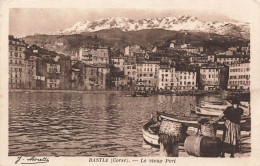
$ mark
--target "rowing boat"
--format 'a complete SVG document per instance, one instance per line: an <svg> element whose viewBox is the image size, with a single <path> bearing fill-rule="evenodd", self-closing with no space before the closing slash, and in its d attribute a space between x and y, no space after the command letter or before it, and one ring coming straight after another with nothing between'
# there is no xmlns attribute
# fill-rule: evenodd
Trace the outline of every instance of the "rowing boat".
<svg viewBox="0 0 260 166"><path fill-rule="evenodd" d="M146 143L153 146L158 147L160 146L159 142L159 138L158 134L160 125L157 123L153 121L150 121L144 125L142 130L143 134L143 138Z"/></svg>

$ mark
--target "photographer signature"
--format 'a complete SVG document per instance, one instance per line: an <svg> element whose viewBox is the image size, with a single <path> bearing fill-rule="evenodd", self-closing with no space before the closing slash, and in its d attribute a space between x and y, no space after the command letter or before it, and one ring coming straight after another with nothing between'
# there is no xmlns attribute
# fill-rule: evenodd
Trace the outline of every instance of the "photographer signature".
<svg viewBox="0 0 260 166"><path fill-rule="evenodd" d="M17 163L24 164L35 164L44 163L48 163L49 161L50 160L46 157L34 157L36 156L31 157L27 158L29 157L18 156L16 162L15 160L15 164L19 164Z"/></svg>

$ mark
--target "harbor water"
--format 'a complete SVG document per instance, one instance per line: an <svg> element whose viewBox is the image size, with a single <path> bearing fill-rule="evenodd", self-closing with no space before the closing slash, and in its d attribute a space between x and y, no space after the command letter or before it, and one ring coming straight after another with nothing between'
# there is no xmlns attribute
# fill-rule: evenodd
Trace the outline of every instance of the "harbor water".
<svg viewBox="0 0 260 166"><path fill-rule="evenodd" d="M182 116L190 116L190 104L194 104L199 101L202 97L188 96L172 96L156 95L148 97L125 97L123 93L116 94L66 93L29 93L9 93L9 156L16 156L20 155L25 156L100 156L109 157L116 156L121 157L125 156L129 157L134 156L158 156L159 150L143 144L142 127L150 117L151 113L156 113L156 111L163 111ZM217 100L217 98L210 96L206 100Z"/></svg>

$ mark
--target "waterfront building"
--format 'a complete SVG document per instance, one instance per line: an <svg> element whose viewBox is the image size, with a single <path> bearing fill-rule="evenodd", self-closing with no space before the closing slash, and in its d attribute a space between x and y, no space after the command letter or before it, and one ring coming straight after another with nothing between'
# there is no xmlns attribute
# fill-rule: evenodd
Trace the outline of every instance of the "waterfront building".
<svg viewBox="0 0 260 166"><path fill-rule="evenodd" d="M215 90L219 89L220 85L220 67L214 66L204 66L200 68L200 77L199 75L200 81L200 86L202 90Z"/></svg>
<svg viewBox="0 0 260 166"><path fill-rule="evenodd" d="M71 60L69 56L66 56L62 54L57 55L54 59L60 66L60 73L59 77L60 81L59 87L60 85L60 89L70 89L71 85L70 86L71 70Z"/></svg>
<svg viewBox="0 0 260 166"><path fill-rule="evenodd" d="M177 83L176 75L175 70L176 69L172 67L168 67L164 66L166 67L160 67L158 74L158 79L159 81L158 86L159 90L172 90L176 89L178 84Z"/></svg>
<svg viewBox="0 0 260 166"><path fill-rule="evenodd" d="M125 64L124 67L124 75L126 78L127 85L132 86L136 85L135 84L135 81L137 77L137 73L136 64Z"/></svg>
<svg viewBox="0 0 260 166"><path fill-rule="evenodd" d="M112 76L111 81L112 79L112 84L115 88L117 90L124 90L126 88L127 82L126 78L123 74L120 74Z"/></svg>
<svg viewBox="0 0 260 166"><path fill-rule="evenodd" d="M86 90L105 90L108 88L107 81L109 76L110 70L106 65L102 66L86 65L85 65L84 69L83 76L85 87Z"/></svg>
<svg viewBox="0 0 260 166"><path fill-rule="evenodd" d="M144 62L136 64L136 73L137 71L136 83L145 86L146 89L151 90L156 90L158 86L158 71L160 67L160 62L158 61L144 61Z"/></svg>
<svg viewBox="0 0 260 166"><path fill-rule="evenodd" d="M194 71L176 71L176 76L177 86L179 90L196 90L197 88L197 80L196 82L197 77L197 73Z"/></svg>
<svg viewBox="0 0 260 166"><path fill-rule="evenodd" d="M248 89L249 91L250 85L250 63L242 63L240 64L233 64L229 66L229 72L228 87L226 88L231 89Z"/></svg>
<svg viewBox="0 0 260 166"><path fill-rule="evenodd" d="M71 70L71 77L70 82L71 82L70 86L71 84L71 89L76 90L84 90L85 88L83 77L84 74L82 73L86 72L84 70L84 63L83 63L79 61L77 62L76 63L72 65Z"/></svg>
<svg viewBox="0 0 260 166"><path fill-rule="evenodd" d="M34 89L36 89L37 88L36 83L36 78L35 80L36 72L36 67L37 59L38 59L36 55L28 55L24 54L26 55L25 64L25 73L26 71L25 78L25 88Z"/></svg>
<svg viewBox="0 0 260 166"><path fill-rule="evenodd" d="M17 39L10 35L9 38L9 88L25 88L26 77L25 64L25 55L24 51L26 50L26 43L21 39Z"/></svg>

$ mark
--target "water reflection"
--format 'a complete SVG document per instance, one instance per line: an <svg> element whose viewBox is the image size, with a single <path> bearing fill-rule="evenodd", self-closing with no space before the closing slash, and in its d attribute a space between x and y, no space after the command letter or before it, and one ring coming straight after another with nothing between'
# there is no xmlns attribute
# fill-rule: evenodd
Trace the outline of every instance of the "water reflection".
<svg viewBox="0 0 260 166"><path fill-rule="evenodd" d="M36 154L40 156L134 156L158 156L158 149L151 148L143 148L143 141L141 128L146 121L150 118L150 114L159 111L171 112L180 115L189 115L190 102L193 105L199 98L187 96L166 96L160 95L141 98L137 98L125 97L121 94L117 95L103 94L62 93L10 93L9 98L9 155L16 155L31 156Z"/></svg>

